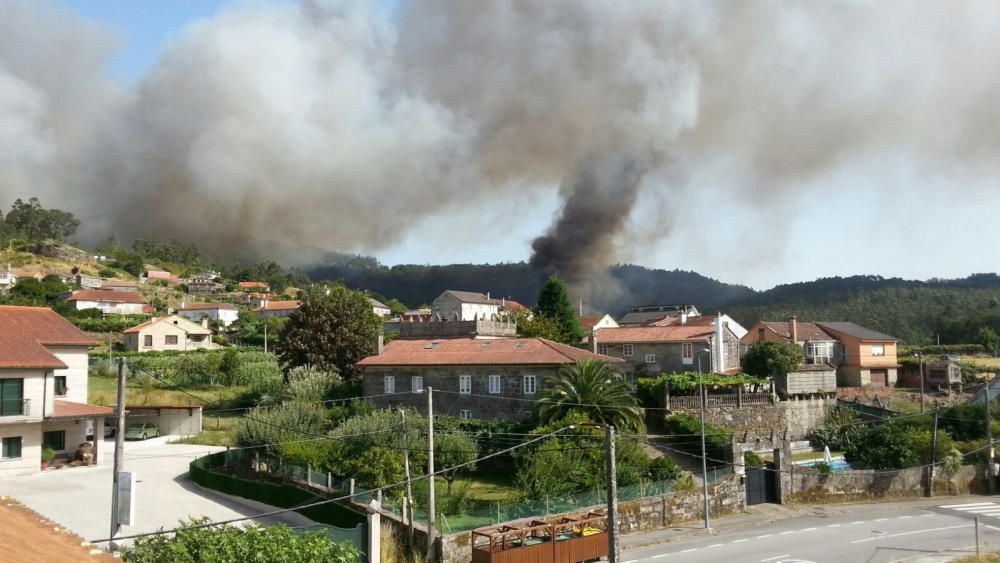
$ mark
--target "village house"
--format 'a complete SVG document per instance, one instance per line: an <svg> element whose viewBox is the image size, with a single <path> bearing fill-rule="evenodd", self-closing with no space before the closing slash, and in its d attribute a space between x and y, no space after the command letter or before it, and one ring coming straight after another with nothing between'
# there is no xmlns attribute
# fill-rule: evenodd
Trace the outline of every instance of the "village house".
<svg viewBox="0 0 1000 563"><path fill-rule="evenodd" d="M380 348L379 352L360 361L357 365L362 369L364 393L380 408L411 406L426 414L426 397L421 393L425 387L433 387L435 395L435 413L467 418L492 419L524 419L530 416L534 401L546 388L548 378L556 375L562 367L586 359L598 359L620 366L623 361L539 338L507 338L487 339L468 337L432 339L397 339Z"/></svg>
<svg viewBox="0 0 1000 563"><path fill-rule="evenodd" d="M103 281L101 277L88 275L81 273L77 273L74 278L75 282L75 287L80 288L98 289L102 288L102 283Z"/></svg>
<svg viewBox="0 0 1000 563"><path fill-rule="evenodd" d="M593 329L614 328L619 328L620 325L608 314L604 314L602 315L589 315L580 317L580 323L585 333L589 334Z"/></svg>
<svg viewBox="0 0 1000 563"><path fill-rule="evenodd" d="M97 309L106 314L143 314L145 304L142 296L135 292L109 291L97 289L81 289L71 293L65 300L75 305L76 310Z"/></svg>
<svg viewBox="0 0 1000 563"><path fill-rule="evenodd" d="M703 371L724 374L732 374L740 372L739 351L739 341L732 329L723 317L684 317L682 322L665 326L633 326L614 328L593 329L588 339L588 345L593 352L622 359L634 368L636 374L657 375L661 373L683 373L697 370L699 365Z"/></svg>
<svg viewBox="0 0 1000 563"><path fill-rule="evenodd" d="M207 319L201 324L195 323L183 317L176 315L171 315L152 319L144 323L123 331L123 345L126 350L142 352L176 350L181 351L201 349L214 349L219 347L212 342L212 331L207 328Z"/></svg>
<svg viewBox="0 0 1000 563"><path fill-rule="evenodd" d="M225 286L211 279L206 279L197 278L190 280L187 284L187 293L194 295L207 295L217 293L224 290Z"/></svg>
<svg viewBox="0 0 1000 563"><path fill-rule="evenodd" d="M287 317L300 308L301 302L297 300L291 300L271 301L263 300L261 306L254 310L260 318L278 317L282 318Z"/></svg>
<svg viewBox="0 0 1000 563"><path fill-rule="evenodd" d="M119 291L125 292L138 293L138 286L137 282L129 280L123 280L112 278L105 278L101 280L100 290Z"/></svg>
<svg viewBox="0 0 1000 563"><path fill-rule="evenodd" d="M617 324L622 327L647 326L669 319L676 319L699 316L701 314L694 305L684 304L672 304L668 305L658 305L636 306L631 307L629 312L621 318L617 320Z"/></svg>
<svg viewBox="0 0 1000 563"><path fill-rule="evenodd" d="M262 307L265 302L269 299L269 295L261 293L241 293L239 296L239 304L243 306L249 307L252 309L257 309Z"/></svg>
<svg viewBox="0 0 1000 563"><path fill-rule="evenodd" d="M246 293L269 293L270 289L269 285L265 283L256 281L243 281L237 283L240 290Z"/></svg>
<svg viewBox="0 0 1000 563"><path fill-rule="evenodd" d="M187 281L165 270L151 269L147 269L139 279L143 282L148 283L156 281L160 281L165 282L169 285L175 285Z"/></svg>
<svg viewBox="0 0 1000 563"><path fill-rule="evenodd" d="M375 315L381 318L386 318L391 315L391 311L388 306L373 298L369 297L367 298L373 309Z"/></svg>
<svg viewBox="0 0 1000 563"><path fill-rule="evenodd" d="M500 305L497 301L490 298L488 294L464 291L446 290L432 302L431 307L432 317L436 319L469 321L479 318L489 319L499 314L500 310Z"/></svg>
<svg viewBox="0 0 1000 563"><path fill-rule="evenodd" d="M401 316L400 320L404 322L421 322L430 321L433 317L432 312L430 308L420 308L418 309L414 309L408 310Z"/></svg>
<svg viewBox="0 0 1000 563"><path fill-rule="evenodd" d="M801 322L794 315L786 321L762 321L753 326L740 343L746 347L758 342L775 341L793 341L803 348L805 365L828 365L835 369L837 386L844 387L857 387L864 386L883 387L896 385L899 366L896 355L897 339L850 322Z"/></svg>
<svg viewBox="0 0 1000 563"><path fill-rule="evenodd" d="M190 303L183 304L177 309L176 314L194 322L200 323L203 319L207 319L219 322L222 326L227 327L237 320L239 311L235 305L227 303Z"/></svg>
<svg viewBox="0 0 1000 563"><path fill-rule="evenodd" d="M12 271L9 264L4 270L0 270L0 290L5 291L16 285L18 279Z"/></svg>
<svg viewBox="0 0 1000 563"><path fill-rule="evenodd" d="M88 376L88 349L98 343L50 309L38 307L0 306L0 425L0 478L40 471L43 446L48 445L56 452L58 462L73 458L81 444L87 442L88 420L100 420L114 413L111 408L87 404ZM95 463L99 440L92 442Z"/></svg>

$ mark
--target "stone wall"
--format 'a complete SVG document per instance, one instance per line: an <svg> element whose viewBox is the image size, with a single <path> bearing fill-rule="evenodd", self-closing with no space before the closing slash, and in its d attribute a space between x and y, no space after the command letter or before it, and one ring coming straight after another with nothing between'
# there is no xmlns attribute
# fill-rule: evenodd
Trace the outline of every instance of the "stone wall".
<svg viewBox="0 0 1000 563"><path fill-rule="evenodd" d="M702 492L700 488L677 492L662 496L650 497L619 503L620 524L619 528L623 533L668 527L687 521L699 520L703 518L703 501ZM710 513L713 518L732 513L743 512L746 507L746 492L743 477L733 475L710 485L709 490Z"/></svg>
<svg viewBox="0 0 1000 563"><path fill-rule="evenodd" d="M810 432L823 423L828 408L836 405L836 399L792 399L769 405L745 405L741 407L714 407L706 409L706 423L730 429L742 434L741 441L771 440L781 438L793 441L805 439Z"/></svg>
<svg viewBox="0 0 1000 563"><path fill-rule="evenodd" d="M812 468L794 467L783 479L789 487L786 503L845 502L892 498L920 497L925 496L929 474L927 468L922 467L891 471L859 470L836 472L825 475ZM946 474L941 467L937 469L934 480L934 495L960 495L984 493L986 489L984 469L976 466L963 466L952 474Z"/></svg>

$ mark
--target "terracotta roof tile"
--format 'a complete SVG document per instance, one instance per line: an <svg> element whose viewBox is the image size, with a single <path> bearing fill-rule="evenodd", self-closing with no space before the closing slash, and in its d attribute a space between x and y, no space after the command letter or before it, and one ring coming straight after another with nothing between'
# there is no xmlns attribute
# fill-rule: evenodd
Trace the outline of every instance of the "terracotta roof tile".
<svg viewBox="0 0 1000 563"><path fill-rule="evenodd" d="M621 360L539 338L467 339L415 340L396 340L388 344L381 355L370 356L358 362L359 366L413 366L514 365L560 365L572 363L584 359L597 359L612 363L621 363Z"/></svg>
<svg viewBox="0 0 1000 563"><path fill-rule="evenodd" d="M176 320L173 324L178 325L178 328L186 333L193 334L211 334L211 331L192 321L184 317L173 315L166 315L168 316L157 317L123 331L123 334L138 333L142 330L148 327L166 320L171 319Z"/></svg>
<svg viewBox="0 0 1000 563"><path fill-rule="evenodd" d="M797 321L797 330L799 341L830 340L837 340L834 336L822 329L817 323ZM770 322L762 321L761 324L770 329L783 338L790 339L790 332L789 323L785 321Z"/></svg>
<svg viewBox="0 0 1000 563"><path fill-rule="evenodd" d="M246 281L242 282L239 282L238 287L242 289L253 289L257 288L264 289L269 289L269 285L265 283L261 282L253 281Z"/></svg>
<svg viewBox="0 0 1000 563"><path fill-rule="evenodd" d="M264 310L268 311L287 310L293 310L297 309L301 306L301 302L297 300L285 300L283 301L266 301L264 307L257 309L259 311Z"/></svg>
<svg viewBox="0 0 1000 563"><path fill-rule="evenodd" d="M189 303L179 308L178 311L214 310L216 309L223 310L239 310L235 305L227 303Z"/></svg>
<svg viewBox="0 0 1000 563"><path fill-rule="evenodd" d="M687 341L696 342L705 342L714 334L714 326L682 325L680 326L653 326L610 328L598 329L597 334L597 340L599 344L619 343L634 343L683 342Z"/></svg>
<svg viewBox="0 0 1000 563"><path fill-rule="evenodd" d="M89 301L119 303L133 303L140 304L144 303L144 299L140 294L133 292L106 290L84 289L73 292L71 296L66 299L68 301Z"/></svg>
<svg viewBox="0 0 1000 563"><path fill-rule="evenodd" d="M46 416L46 419L61 419L94 418L114 415L114 410L110 407L92 405L61 400L54 400L54 408L50 415Z"/></svg>
<svg viewBox="0 0 1000 563"><path fill-rule="evenodd" d="M42 307L0 306L0 368L7 369L29 368L52 369L63 369L68 367L45 347L48 346L94 346L98 344L95 340L50 309Z"/></svg>

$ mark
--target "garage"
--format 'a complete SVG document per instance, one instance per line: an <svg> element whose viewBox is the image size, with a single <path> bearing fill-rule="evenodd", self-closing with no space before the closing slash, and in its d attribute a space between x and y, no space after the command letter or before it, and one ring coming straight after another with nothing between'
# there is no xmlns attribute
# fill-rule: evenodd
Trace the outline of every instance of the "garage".
<svg viewBox="0 0 1000 563"><path fill-rule="evenodd" d="M151 423L157 426L159 435L179 436L183 437L196 435L202 432L202 406L148 406L138 407L128 406L126 413L126 427L134 424Z"/></svg>
<svg viewBox="0 0 1000 563"><path fill-rule="evenodd" d="M886 387L888 382L888 371L884 369L880 370L870 370L870 379L872 387Z"/></svg>

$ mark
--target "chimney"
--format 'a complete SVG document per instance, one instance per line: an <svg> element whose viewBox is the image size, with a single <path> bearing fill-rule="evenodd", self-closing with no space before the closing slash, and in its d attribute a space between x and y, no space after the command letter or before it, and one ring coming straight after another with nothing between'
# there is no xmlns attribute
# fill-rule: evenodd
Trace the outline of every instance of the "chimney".
<svg viewBox="0 0 1000 563"><path fill-rule="evenodd" d="M685 326L688 320L688 314L686 310L685 310L681 312L680 320L680 324Z"/></svg>
<svg viewBox="0 0 1000 563"><path fill-rule="evenodd" d="M384 351L384 334L380 331L377 337L376 351L376 355L382 355Z"/></svg>
<svg viewBox="0 0 1000 563"><path fill-rule="evenodd" d="M210 328L209 327L209 321L208 317L203 317L201 320L201 326L206 329Z"/></svg>
<svg viewBox="0 0 1000 563"><path fill-rule="evenodd" d="M591 353L597 354L598 345L597 342L597 334L598 330L595 325L591 327L590 334Z"/></svg>
<svg viewBox="0 0 1000 563"><path fill-rule="evenodd" d="M798 337L797 316L793 315L788 318L789 331L792 342L797 343L799 341Z"/></svg>

